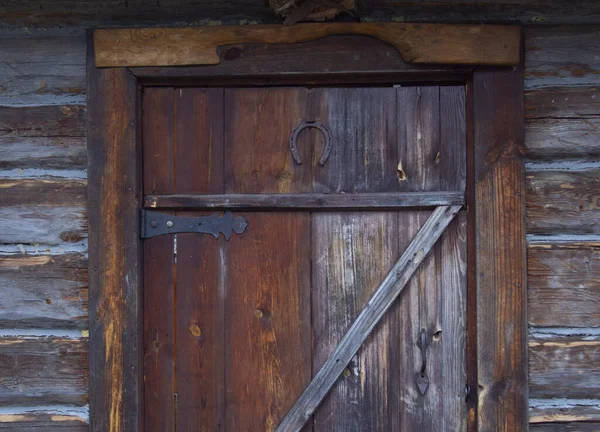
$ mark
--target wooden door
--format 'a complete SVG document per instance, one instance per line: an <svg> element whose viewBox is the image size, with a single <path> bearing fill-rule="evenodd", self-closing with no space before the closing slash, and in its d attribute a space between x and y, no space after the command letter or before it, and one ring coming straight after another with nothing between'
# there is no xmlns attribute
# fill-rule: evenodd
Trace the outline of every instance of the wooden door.
<svg viewBox="0 0 600 432"><path fill-rule="evenodd" d="M145 430L153 431L274 431L431 213L431 208L389 209L384 208L338 209L270 208L268 201L258 209L232 210L235 217L243 217L249 225L241 235L233 234L230 239L195 233L164 234L144 241L144 371ZM171 88L146 88L143 97L143 133L144 191L145 195L260 194L343 194L346 198L359 193L465 191L465 91L463 86L391 86L387 87ZM304 430L325 431L445 431L466 429L466 217L462 211L446 230L411 281L358 352ZM303 121L317 121L330 131L332 151L323 165L319 164L327 142L322 132L311 127L299 133L296 142L301 165L293 159L289 144L290 134ZM175 205L161 212L184 217L213 214L207 208ZM430 383L422 395L415 381L424 369ZM420 346L421 332L425 339L424 354Z"/></svg>

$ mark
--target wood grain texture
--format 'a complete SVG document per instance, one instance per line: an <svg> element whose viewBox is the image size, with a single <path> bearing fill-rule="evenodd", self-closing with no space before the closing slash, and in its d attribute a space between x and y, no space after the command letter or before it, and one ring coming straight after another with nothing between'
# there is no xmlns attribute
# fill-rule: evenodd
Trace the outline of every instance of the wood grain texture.
<svg viewBox="0 0 600 432"><path fill-rule="evenodd" d="M352 212L313 214L312 222L313 268L312 272L313 334L313 373L319 371L400 256L398 244L398 216L396 212L360 214ZM341 376L314 415L314 431L346 430L388 430L397 418L399 400L396 396L396 389L401 385L394 377L394 358L397 333L395 317L386 313L375 330L346 367L345 373Z"/></svg>
<svg viewBox="0 0 600 432"><path fill-rule="evenodd" d="M84 418L73 415L60 413L32 412L29 411L22 414L0 414L0 430L18 430L24 432L37 432L47 430L62 432L85 432L89 430L89 424Z"/></svg>
<svg viewBox="0 0 600 432"><path fill-rule="evenodd" d="M600 211L597 204L598 198L598 189L600 185L600 173L594 169L581 171L530 171L526 177L527 207L527 228L529 233L538 234L551 234L557 232L579 234L589 233L594 234L600 233Z"/></svg>
<svg viewBox="0 0 600 432"><path fill-rule="evenodd" d="M310 295L310 220L307 213L240 213L252 228L242 235L230 239L225 260L231 265L227 270L227 301L225 306L226 404L226 430L260 430L273 431L294 403L310 380L311 368Z"/></svg>
<svg viewBox="0 0 600 432"><path fill-rule="evenodd" d="M525 91L525 116L529 119L552 118L598 118L600 115L600 87L594 86L586 86L568 87L550 87L533 90Z"/></svg>
<svg viewBox="0 0 600 432"><path fill-rule="evenodd" d="M293 129L306 117L308 108L308 89L300 88L273 88L269 89L226 89L225 94L225 116L227 123L225 134L225 193L293 193L310 192L312 164L308 162L313 160L312 149L307 138L309 133L302 133L297 140L299 152L304 163L298 166L289 152L288 139Z"/></svg>
<svg viewBox="0 0 600 432"><path fill-rule="evenodd" d="M55 207L84 205L86 201L86 180L75 180L33 179L0 179L0 206L4 207L20 205L46 205Z"/></svg>
<svg viewBox="0 0 600 432"><path fill-rule="evenodd" d="M0 284L3 288L4 295L0 297L0 326L22 328L32 327L43 328L87 328L88 283L87 260L83 254L45 255L23 255L0 257Z"/></svg>
<svg viewBox="0 0 600 432"><path fill-rule="evenodd" d="M595 432L600 430L600 423L568 422L570 423L556 423L534 424L530 426L529 430L532 432Z"/></svg>
<svg viewBox="0 0 600 432"><path fill-rule="evenodd" d="M247 209L278 208L322 209L349 208L355 209L386 208L450 205L464 203L464 192L431 192L407 193L399 192L383 193L321 194L310 193L298 194L251 194L187 195L183 194L171 195L145 195L144 200L144 207L151 209L166 208L170 209L183 208L224 208Z"/></svg>
<svg viewBox="0 0 600 432"><path fill-rule="evenodd" d="M143 364L145 413L144 420L146 430L171 432L176 430L175 421L177 384L176 375L176 350L177 338L175 324L176 279L174 265L174 235L165 235L146 240L143 247L144 251L144 303L143 346L144 360Z"/></svg>
<svg viewBox="0 0 600 432"><path fill-rule="evenodd" d="M527 156L536 159L572 160L591 159L597 159L600 155L600 143L597 137L600 135L600 118L548 118L546 119L530 119L526 121L525 130L525 137Z"/></svg>
<svg viewBox="0 0 600 432"><path fill-rule="evenodd" d="M600 421L600 405L596 400L576 399L558 399L546 399L532 400L530 404L530 431L535 426L540 425L541 430L545 430L541 426L548 427L552 424L565 428L571 424L558 422L596 422ZM582 424L576 423L571 423L575 427ZM595 425L599 423L588 423Z"/></svg>
<svg viewBox="0 0 600 432"><path fill-rule="evenodd" d="M0 169L12 169L16 168L23 169L31 168L36 169L69 169L78 170L85 169L87 165L86 138L82 137L74 137L50 136L48 137L0 137Z"/></svg>
<svg viewBox="0 0 600 432"><path fill-rule="evenodd" d="M532 398L551 398L559 395L566 398L588 398L592 395L597 395L600 388L600 340L596 337L567 336L544 339L530 338L529 343L529 354L530 394Z"/></svg>
<svg viewBox="0 0 600 432"><path fill-rule="evenodd" d="M0 69L0 105L72 104L85 102L86 83L85 60L86 44L84 32L80 29L42 30L12 29L13 30L0 32L0 54L3 59Z"/></svg>
<svg viewBox="0 0 600 432"><path fill-rule="evenodd" d="M90 370L90 427L92 431L107 430L111 432L142 429L141 363L141 249L139 237L138 207L141 203L141 153L138 146L138 98L136 81L128 71L123 69L97 70L93 63L93 44L90 40L88 44L88 156L89 196L95 197L88 202L90 226L89 250Z"/></svg>
<svg viewBox="0 0 600 432"><path fill-rule="evenodd" d="M170 66L218 64L220 59L216 51L218 47L231 44L254 43L293 43L319 39L330 35L349 34L358 34L376 37L389 43L399 50L404 60L410 63L473 64L513 65L519 63L520 28L513 26L486 26L384 23L328 23L324 24L301 24L293 26L264 26L173 28L119 29L95 30L96 67L135 66Z"/></svg>
<svg viewBox="0 0 600 432"><path fill-rule="evenodd" d="M522 157L524 141L523 132L523 102L522 97L523 75L522 66L512 70L480 71L474 74L472 85L473 95L470 115L474 122L474 160L476 244L477 322L478 416L478 430L525 430L527 426L527 344L525 205L525 175Z"/></svg>
<svg viewBox="0 0 600 432"><path fill-rule="evenodd" d="M539 244L528 245L528 312L529 324L535 326L566 327L596 327L600 321L600 288L597 283L600 278L600 243L571 243Z"/></svg>
<svg viewBox="0 0 600 432"><path fill-rule="evenodd" d="M85 405L88 401L88 345L86 339L73 339L49 337L30 338L10 337L0 338L0 402L3 406L12 405L43 405L64 404Z"/></svg>
<svg viewBox="0 0 600 432"><path fill-rule="evenodd" d="M45 137L52 136L75 137L83 137L86 133L86 108L82 105L51 105L47 106L34 106L18 107L0 106L0 134L3 138L14 137Z"/></svg>
<svg viewBox="0 0 600 432"><path fill-rule="evenodd" d="M596 85L600 83L600 47L597 42L600 35L600 26L596 25L579 26L531 26L524 29L525 48L525 72L526 88L530 89L553 86L571 86Z"/></svg>

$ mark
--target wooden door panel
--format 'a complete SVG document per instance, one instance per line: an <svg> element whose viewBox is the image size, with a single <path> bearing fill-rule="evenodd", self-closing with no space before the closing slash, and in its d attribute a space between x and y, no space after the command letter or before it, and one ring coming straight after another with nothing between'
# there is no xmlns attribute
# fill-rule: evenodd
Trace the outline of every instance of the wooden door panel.
<svg viewBox="0 0 600 432"><path fill-rule="evenodd" d="M225 317L227 409L227 430L246 430L251 431L274 430L311 379L310 298L310 215L306 213L243 213L249 224L249 230L239 238L232 238L227 246L226 263L226 303Z"/></svg>
<svg viewBox="0 0 600 432"><path fill-rule="evenodd" d="M228 240L197 234L179 234L146 240L144 311L146 430L273 430L289 410L429 215L427 210L344 212L265 211L234 214L246 218L249 228ZM334 193L457 190L465 189L465 91L460 86L371 87L367 88L148 88L144 95L144 192L149 194L292 193L325 192ZM402 295L363 346L317 412L307 430L328 431L465 430L466 421L465 402L466 218L461 213L445 232ZM313 129L303 130L296 142L303 164L296 164L289 150L289 136L302 120L317 120L329 128L333 137L333 150L323 167L318 162L325 144L322 135ZM429 388L421 395L415 381L423 361L417 341L425 329ZM178 215L199 215L207 212L179 211Z"/></svg>

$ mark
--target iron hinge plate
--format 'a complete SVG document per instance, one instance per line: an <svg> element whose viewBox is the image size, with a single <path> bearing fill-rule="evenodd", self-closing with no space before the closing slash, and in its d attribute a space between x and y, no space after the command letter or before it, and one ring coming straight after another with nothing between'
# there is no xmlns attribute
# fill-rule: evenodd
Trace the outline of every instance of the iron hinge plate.
<svg viewBox="0 0 600 432"><path fill-rule="evenodd" d="M209 216L190 217L188 216L178 216L142 209L140 216L140 238L145 239L167 234L184 233L191 233L210 234L217 238L221 233L228 241L234 232L237 234L242 234L248 225L247 221L242 217L234 217L232 213L228 211L221 216L217 212Z"/></svg>

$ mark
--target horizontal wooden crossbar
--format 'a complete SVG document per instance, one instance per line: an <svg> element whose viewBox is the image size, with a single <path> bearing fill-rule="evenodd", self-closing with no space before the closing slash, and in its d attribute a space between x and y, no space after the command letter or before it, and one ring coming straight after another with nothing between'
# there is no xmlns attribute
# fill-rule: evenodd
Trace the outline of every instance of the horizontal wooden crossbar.
<svg viewBox="0 0 600 432"><path fill-rule="evenodd" d="M435 192L412 192L358 193L323 194L317 193L295 194L227 194L205 195L145 195L144 200L144 208L151 209L196 209L200 208L215 209L253 209L266 208L314 210L325 209L369 209L373 208L382 209L391 209L409 207L422 207L458 205L464 205L464 193L459 191L437 191Z"/></svg>
<svg viewBox="0 0 600 432"><path fill-rule="evenodd" d="M221 58L217 51L219 47L234 44L254 43L279 44L305 42L333 35L361 35L372 36L388 43L398 50L406 63L424 63L478 65L514 65L519 64L520 28L516 26L487 25L412 24L406 23L306 23L292 26L266 25L200 27L180 28L140 28L95 30L94 35L95 63L97 67L140 66L174 66L220 64Z"/></svg>

